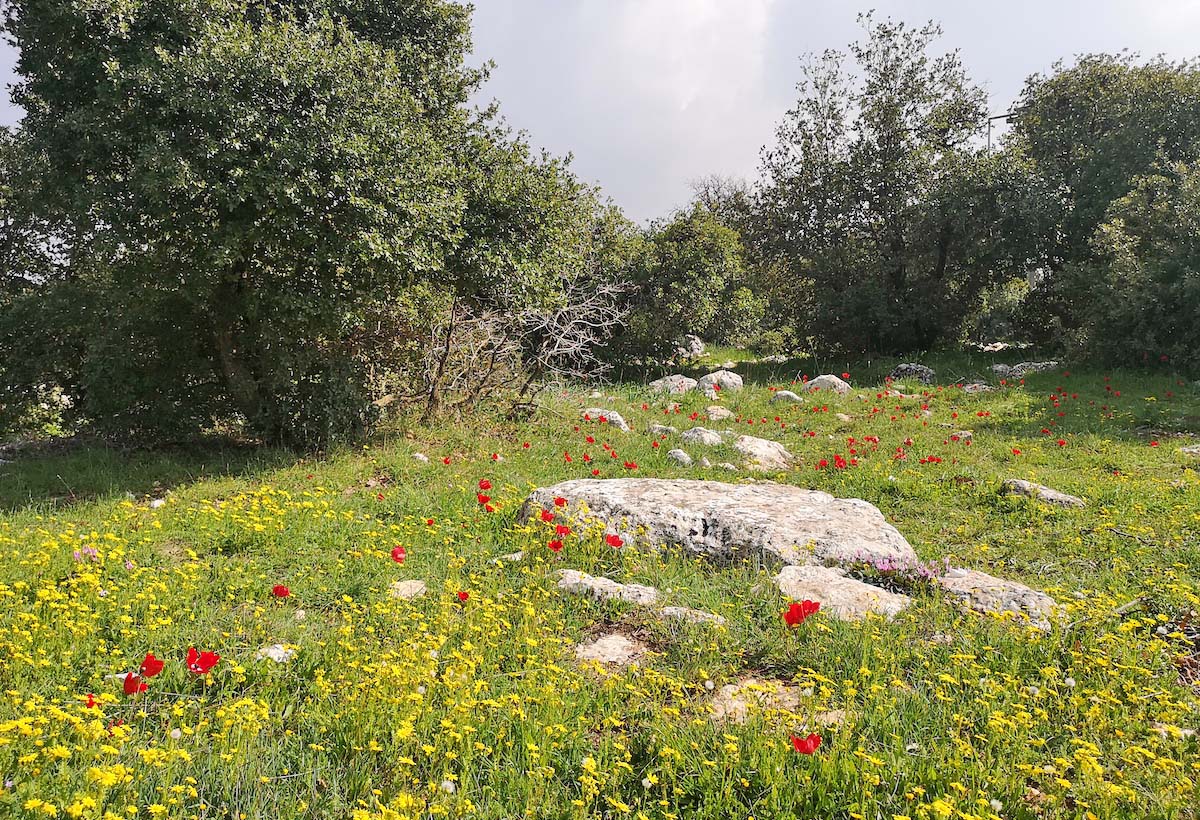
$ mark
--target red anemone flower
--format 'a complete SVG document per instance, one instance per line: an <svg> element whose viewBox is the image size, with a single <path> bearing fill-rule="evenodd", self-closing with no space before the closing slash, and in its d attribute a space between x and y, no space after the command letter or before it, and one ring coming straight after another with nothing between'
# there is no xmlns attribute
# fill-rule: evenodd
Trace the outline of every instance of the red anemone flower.
<svg viewBox="0 0 1200 820"><path fill-rule="evenodd" d="M139 674L145 678L152 678L159 674L164 668L164 662L156 658L152 652L146 654L139 668Z"/></svg>
<svg viewBox="0 0 1200 820"><path fill-rule="evenodd" d="M128 697L146 691L148 687L138 674L130 672L125 675L123 683L123 688L124 692Z"/></svg>
<svg viewBox="0 0 1200 820"><path fill-rule="evenodd" d="M391 554L392 559L397 563L403 563L407 555L406 549L401 545L397 545L392 549Z"/></svg>
<svg viewBox="0 0 1200 820"><path fill-rule="evenodd" d="M486 491L492 489L492 484L490 480L486 479L481 479L478 483L478 488L482 491Z"/></svg>
<svg viewBox="0 0 1200 820"><path fill-rule="evenodd" d="M467 591L458 591L457 596L458 600L462 602L466 602L470 596Z"/></svg>
<svg viewBox="0 0 1200 820"><path fill-rule="evenodd" d="M555 514L551 511L546 509L542 509L540 515L542 521L548 523L554 522Z"/></svg>
<svg viewBox="0 0 1200 820"><path fill-rule="evenodd" d="M606 543L613 548L618 548L622 547L624 542L618 534L608 534L605 538Z"/></svg>
<svg viewBox="0 0 1200 820"><path fill-rule="evenodd" d="M566 498L560 496L554 498L554 505L557 507L564 507L568 503Z"/></svg>
<svg viewBox="0 0 1200 820"><path fill-rule="evenodd" d="M272 587L272 595L277 598L285 598L289 597L291 593L289 588L285 585L277 584Z"/></svg>
<svg viewBox="0 0 1200 820"><path fill-rule="evenodd" d="M810 755L816 752L821 743L821 736L815 733L811 733L806 737L790 736L791 743L796 751L802 754Z"/></svg>
<svg viewBox="0 0 1200 820"><path fill-rule="evenodd" d="M807 600L798 603L794 602L783 612L782 616L788 626L792 628L800 625L810 616L819 611L820 607L819 602Z"/></svg>
<svg viewBox="0 0 1200 820"><path fill-rule="evenodd" d="M563 548L563 541L556 539L554 539L549 541L547 545L550 550L555 553L559 553Z"/></svg>
<svg viewBox="0 0 1200 820"><path fill-rule="evenodd" d="M193 647L189 647L186 664L189 672L196 675L205 675L220 661L220 655L214 652L209 651L199 652Z"/></svg>

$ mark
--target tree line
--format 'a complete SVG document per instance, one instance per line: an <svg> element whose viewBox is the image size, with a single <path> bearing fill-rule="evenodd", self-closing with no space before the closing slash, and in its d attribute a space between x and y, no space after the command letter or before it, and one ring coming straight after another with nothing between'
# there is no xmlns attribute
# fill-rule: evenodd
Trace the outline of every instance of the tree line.
<svg viewBox="0 0 1200 820"><path fill-rule="evenodd" d="M1003 141L986 145L987 97L968 77L956 52L936 54L939 29L865 17L863 41L811 60L754 183L712 178L698 183L692 204L642 229L597 191L504 126L496 108L471 105L489 70L469 68L470 9L446 0L174 0L12 0L3 27L20 52L14 99L27 115L0 137L0 429L45 422L156 441L232 425L267 440L310 445L359 434L390 413L458 414L502 393L522 408L548 383L600 375L616 360L668 358L683 334L775 352L911 353L977 336L1011 336L1114 362L1168 361L1191 368L1198 358L1200 77L1195 63L1092 54L1028 80Z"/></svg>

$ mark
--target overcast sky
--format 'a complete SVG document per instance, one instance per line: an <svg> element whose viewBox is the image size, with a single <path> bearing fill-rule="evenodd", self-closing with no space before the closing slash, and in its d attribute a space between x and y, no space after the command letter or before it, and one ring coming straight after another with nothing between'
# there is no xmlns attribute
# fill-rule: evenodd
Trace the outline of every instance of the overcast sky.
<svg viewBox="0 0 1200 820"><path fill-rule="evenodd" d="M801 55L844 46L860 35L855 13L865 9L916 24L935 18L943 24L942 49L960 48L970 75L990 92L993 112L1005 111L1029 74L1047 70L1056 59L1086 52L1128 50L1178 59L1200 55L1200 0L867 0L860 6L837 0L475 0L475 61L490 59L498 63L485 94L500 101L508 122L528 133L533 143L557 154L573 153L576 173L600 185L631 217L641 220L663 215L688 201L690 181L710 173L754 178L761 146L773 140L774 125L794 100ZM0 76L12 82L13 51L4 45L0 49ZM14 123L21 112L7 104L0 111L0 122Z"/></svg>

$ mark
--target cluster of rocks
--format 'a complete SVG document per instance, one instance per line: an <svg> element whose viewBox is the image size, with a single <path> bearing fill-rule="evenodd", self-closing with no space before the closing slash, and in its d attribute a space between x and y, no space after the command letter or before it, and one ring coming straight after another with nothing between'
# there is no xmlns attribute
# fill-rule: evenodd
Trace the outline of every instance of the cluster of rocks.
<svg viewBox="0 0 1200 820"><path fill-rule="evenodd" d="M862 500L836 498L823 492L767 482L733 485L714 481L647 479L572 480L535 490L526 500L520 516L524 522L554 503L555 498L566 498L569 509L586 509L585 518L622 533L635 533L651 547L675 546L718 563L744 559L779 567L773 583L788 598L821 601L823 611L838 619L855 620L871 615L891 618L911 604L910 597L857 579L851 572L865 564L919 565L914 549L874 506ZM933 579L950 599L973 611L998 614L1011 613L1038 628L1048 629L1055 604L1051 598L1024 585L968 569L950 568ZM559 586L584 589L594 595L652 605L657 598L644 588L573 574L562 577Z"/></svg>
<svg viewBox="0 0 1200 820"><path fill-rule="evenodd" d="M727 369L721 369L708 374L697 380L680 374L668 375L649 383L648 387L654 392L677 395L696 390L711 398L716 398L720 391L734 392L742 389L744 385L741 376Z"/></svg>
<svg viewBox="0 0 1200 820"><path fill-rule="evenodd" d="M1001 364L992 365L991 370L998 378L1007 379L1020 379L1030 374L1055 370L1060 366L1060 362L1051 360L1040 362L1023 362L1012 366Z"/></svg>
<svg viewBox="0 0 1200 820"><path fill-rule="evenodd" d="M926 385L933 385L936 380L936 374L934 370L924 365L913 363L903 363L896 366L888 377L893 381L902 381L915 379Z"/></svg>

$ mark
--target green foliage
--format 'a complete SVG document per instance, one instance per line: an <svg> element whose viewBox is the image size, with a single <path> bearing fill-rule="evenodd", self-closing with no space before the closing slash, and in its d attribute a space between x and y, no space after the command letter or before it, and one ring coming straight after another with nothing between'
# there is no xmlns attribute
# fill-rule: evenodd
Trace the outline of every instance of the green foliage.
<svg viewBox="0 0 1200 820"><path fill-rule="evenodd" d="M71 389L77 413L105 431L174 434L229 416L230 405L260 436L306 444L352 434L369 422L373 360L384 329L411 340L413 333L392 320L407 289L430 282L476 304L552 299L552 270L574 251L576 185L561 166L468 112L466 102L482 75L462 65L469 43L469 11L444 0L325 0L315 3L189 0L180 4L28 1L10 4L6 27L22 47L15 99L28 110L23 137L46 158L45 182L30 194L35 213L64 213L71 234L86 238L69 266L38 279L30 300L4 322L9 347ZM71 339L75 356L38 356L49 333ZM56 315L48 307L82 297L87 307Z"/></svg>
<svg viewBox="0 0 1200 820"><path fill-rule="evenodd" d="M782 267L785 273L777 314L796 316L814 345L824 349L913 351L952 339L987 287L1022 270L1038 255L1036 227L1046 209L1031 163L1017 151L989 155L976 146L986 113L984 93L969 82L956 52L933 58L928 51L941 30L932 24L916 29L894 22L877 22L867 15L868 39L850 48L858 73L844 70L845 55L831 51L807 67L799 102L779 126L777 146L765 154L755 247L757 255Z"/></svg>
<svg viewBox="0 0 1200 820"><path fill-rule="evenodd" d="M1194 371L1200 369L1200 326L1195 319L1200 313L1200 162L1159 166L1154 173L1134 179L1132 191L1113 203L1092 241L1097 263L1067 271L1083 311L1080 329L1072 341L1076 349L1102 357L1105 361L1127 365L1148 362L1169 362L1177 368Z"/></svg>

